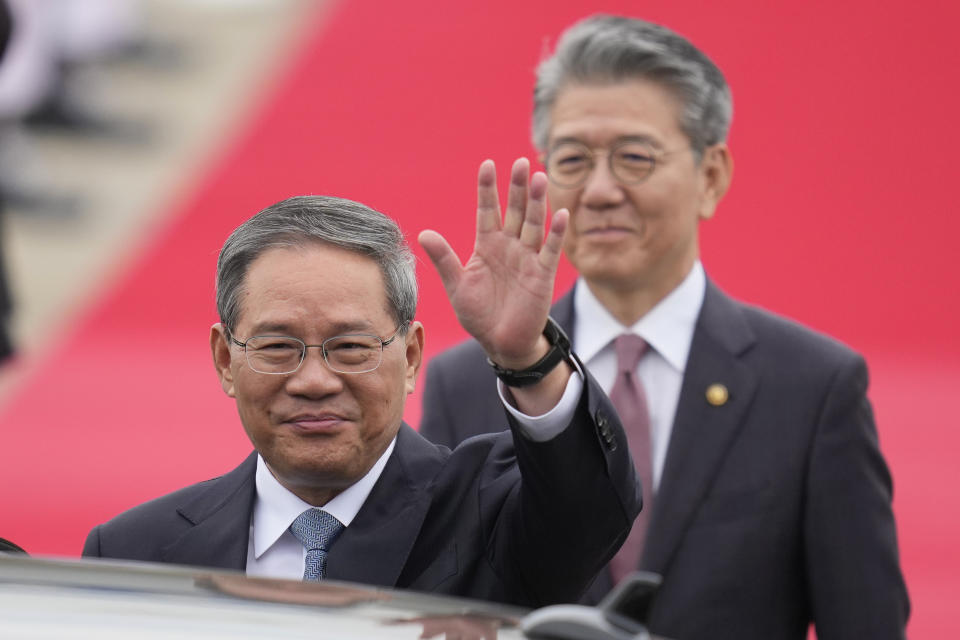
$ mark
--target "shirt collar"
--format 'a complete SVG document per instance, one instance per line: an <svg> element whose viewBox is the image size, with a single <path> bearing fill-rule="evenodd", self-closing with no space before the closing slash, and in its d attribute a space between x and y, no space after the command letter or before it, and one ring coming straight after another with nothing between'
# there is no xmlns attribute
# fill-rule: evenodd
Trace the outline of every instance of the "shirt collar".
<svg viewBox="0 0 960 640"><path fill-rule="evenodd" d="M304 511L313 507L281 485L271 472L262 457L258 454L255 478L256 486L256 495L253 518L254 554L258 559L282 536L297 517ZM367 473L358 481L343 491L323 506L323 510L331 514L345 526L349 526L359 511L382 472L395 446L396 436L384 452Z"/></svg>
<svg viewBox="0 0 960 640"><path fill-rule="evenodd" d="M640 336L672 366L680 372L684 371L697 319L705 296L706 278L701 262L697 260L684 280L662 300L630 327L625 327L598 301L581 277L574 291L574 308L576 319L573 341L576 352L587 363L621 333L633 333Z"/></svg>

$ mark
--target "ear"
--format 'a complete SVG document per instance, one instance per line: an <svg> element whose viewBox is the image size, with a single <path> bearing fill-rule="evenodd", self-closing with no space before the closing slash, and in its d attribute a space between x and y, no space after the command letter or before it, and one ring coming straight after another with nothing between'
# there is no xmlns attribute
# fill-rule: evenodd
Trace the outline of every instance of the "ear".
<svg viewBox="0 0 960 640"><path fill-rule="evenodd" d="M225 328L219 322L211 326L210 337L210 343L214 364L224 392L231 397L235 397L233 374L231 369L232 359L232 352L230 348L230 342Z"/></svg>
<svg viewBox="0 0 960 640"><path fill-rule="evenodd" d="M408 329L405 337L406 353L406 390L407 394L412 393L415 389L417 377L422 365L424 341L424 329L422 324L415 320Z"/></svg>
<svg viewBox="0 0 960 640"><path fill-rule="evenodd" d="M731 183L733 171L733 162L731 153L725 143L719 143L706 148L700 163L700 168L702 185L700 206L698 214L700 219L708 219L713 216L717 205L726 193Z"/></svg>

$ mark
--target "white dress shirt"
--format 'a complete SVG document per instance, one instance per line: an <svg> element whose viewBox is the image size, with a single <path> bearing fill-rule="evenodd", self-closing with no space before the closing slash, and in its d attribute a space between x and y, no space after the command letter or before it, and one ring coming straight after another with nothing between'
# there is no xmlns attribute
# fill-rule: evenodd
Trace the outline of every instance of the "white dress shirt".
<svg viewBox="0 0 960 640"><path fill-rule="evenodd" d="M303 575L307 550L289 530L290 525L304 511L313 507L280 484L270 471L262 457L258 455L255 479L256 495L251 519L246 571L248 575L300 579ZM395 437L375 464L360 480L330 500L323 508L345 526L349 526L362 506L383 470L396 444Z"/></svg>
<svg viewBox="0 0 960 640"><path fill-rule="evenodd" d="M289 527L300 514L313 506L298 497L280 484L270 471L262 457L258 455L255 479L256 493L250 526L246 570L248 575L295 579L302 579L307 550L289 531ZM500 397L509 412L516 417L522 433L534 441L545 441L560 433L571 420L583 388L582 372L577 371L577 375L571 375L564 393L558 404L545 414L533 417L520 412L509 403L507 389L498 381ZM322 507L348 528L366 500L380 476L396 444L396 437L369 471L357 482L343 491Z"/></svg>
<svg viewBox="0 0 960 640"><path fill-rule="evenodd" d="M573 301L575 317L574 332L571 338L574 349L607 394L611 392L617 373L617 361L613 340L623 333L633 333L644 339L650 347L638 366L638 375L643 385L650 413L653 481L655 491L659 485L678 402L683 377L697 319L704 300L706 281L702 264L697 260L686 279L631 327L625 327L599 302L582 279L576 285Z"/></svg>

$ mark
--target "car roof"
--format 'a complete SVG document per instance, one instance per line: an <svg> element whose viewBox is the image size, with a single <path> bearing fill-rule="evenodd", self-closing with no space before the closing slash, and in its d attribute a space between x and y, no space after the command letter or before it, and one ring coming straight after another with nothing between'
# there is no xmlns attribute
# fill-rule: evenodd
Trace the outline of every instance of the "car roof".
<svg viewBox="0 0 960 640"><path fill-rule="evenodd" d="M525 637L518 625L527 610L504 605L332 581L317 583L250 577L238 572L127 561L48 558L0 553L0 624L5 638L164 638L264 638L269 637L325 639L400 639L450 635L507 640Z"/></svg>

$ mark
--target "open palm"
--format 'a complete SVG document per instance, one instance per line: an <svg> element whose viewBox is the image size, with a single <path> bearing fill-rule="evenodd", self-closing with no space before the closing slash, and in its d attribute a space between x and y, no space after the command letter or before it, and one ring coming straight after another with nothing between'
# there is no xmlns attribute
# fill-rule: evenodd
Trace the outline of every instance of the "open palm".
<svg viewBox="0 0 960 640"><path fill-rule="evenodd" d="M501 216L494 163L488 160L481 164L478 174L477 234L472 255L463 265L446 240L438 233L427 229L420 234L419 241L437 269L458 319L465 330L477 339L492 360L507 368L524 368L537 360L536 349L552 300L555 278L568 218L567 210L555 212L545 239L546 213L546 176L539 172L529 178L529 162L522 157L513 164L505 216Z"/></svg>

